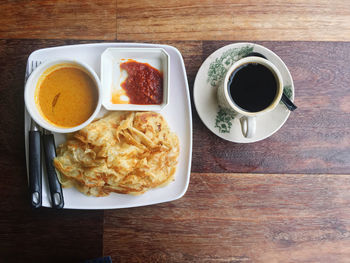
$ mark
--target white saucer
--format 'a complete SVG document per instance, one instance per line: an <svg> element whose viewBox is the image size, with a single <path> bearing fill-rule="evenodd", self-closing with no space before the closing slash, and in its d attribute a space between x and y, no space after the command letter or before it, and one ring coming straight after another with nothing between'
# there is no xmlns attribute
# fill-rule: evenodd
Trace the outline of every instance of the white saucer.
<svg viewBox="0 0 350 263"><path fill-rule="evenodd" d="M257 126L256 133L253 138L246 138L242 135L240 123L233 112L221 108L217 103L217 88L224 77L229 67L236 61L246 56L252 52L257 52L263 55L270 61L280 70L283 79L284 93L294 102L294 86L291 74L282 60L272 51L260 45L251 43L235 43L223 47L217 50L208 57L201 66L196 76L193 93L195 106L201 119L208 129L218 136L226 140L238 143L249 143L262 140L270 136L280 129L289 117L290 112L282 102L272 111L263 115L257 117Z"/></svg>

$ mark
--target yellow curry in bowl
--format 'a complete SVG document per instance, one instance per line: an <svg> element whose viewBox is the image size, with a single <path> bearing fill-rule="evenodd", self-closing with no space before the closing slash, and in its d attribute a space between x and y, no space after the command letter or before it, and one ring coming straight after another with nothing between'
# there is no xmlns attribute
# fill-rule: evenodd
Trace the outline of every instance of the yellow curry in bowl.
<svg viewBox="0 0 350 263"><path fill-rule="evenodd" d="M69 128L77 126L87 121L94 112L97 106L98 100L98 90L95 82L86 71L77 65L66 63L68 64L58 64L47 69L40 77L35 90L35 102L41 115L50 123L58 127Z"/></svg>

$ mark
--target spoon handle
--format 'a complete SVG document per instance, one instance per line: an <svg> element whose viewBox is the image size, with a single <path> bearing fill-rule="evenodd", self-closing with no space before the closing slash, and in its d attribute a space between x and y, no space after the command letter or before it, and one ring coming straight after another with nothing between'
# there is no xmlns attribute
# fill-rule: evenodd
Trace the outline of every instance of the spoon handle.
<svg viewBox="0 0 350 263"><path fill-rule="evenodd" d="M36 130L30 130L29 133L29 184L30 188L31 204L33 208L38 208L42 206L42 179L41 153L40 155L41 147L40 136L40 131Z"/></svg>
<svg viewBox="0 0 350 263"><path fill-rule="evenodd" d="M297 109L297 107L283 92L281 100L290 111L295 111L293 110Z"/></svg>
<svg viewBox="0 0 350 263"><path fill-rule="evenodd" d="M44 130L43 138L43 142L46 166L49 185L51 195L51 199L52 207L58 209L62 209L64 206L64 199L61 185L57 177L57 175L56 170L54 166L53 161L56 156L56 151L55 146L54 135L50 132L46 130Z"/></svg>

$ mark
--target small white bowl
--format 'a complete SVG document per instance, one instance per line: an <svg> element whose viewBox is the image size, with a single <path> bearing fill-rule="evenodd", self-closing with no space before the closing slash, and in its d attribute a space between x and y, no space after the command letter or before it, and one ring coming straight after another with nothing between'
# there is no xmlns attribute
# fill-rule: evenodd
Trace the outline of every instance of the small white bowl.
<svg viewBox="0 0 350 263"><path fill-rule="evenodd" d="M34 70L29 77L26 83L25 88L24 95L25 103L27 110L34 121L39 125L45 129L53 132L62 133L70 133L79 130L83 128L93 121L96 116L99 112L101 107L102 102L101 85L100 81L97 75L93 69L85 63L80 62L73 60L63 59L61 60L57 60L47 61L43 63ZM71 65L76 66L81 69L89 75L94 82L96 86L98 92L98 96L97 105L95 110L88 120L78 126L67 128L56 126L45 119L40 112L37 104L35 101L35 91L37 87L38 82L43 73L49 68L60 64L67 65Z"/></svg>
<svg viewBox="0 0 350 263"><path fill-rule="evenodd" d="M131 111L159 111L165 107L169 102L170 72L170 57L164 49L160 48L107 48L103 53L101 57L101 79L103 94L102 105L108 110ZM127 76L124 72L120 70L120 64L127 61L129 59L131 59L141 63L147 63L162 72L163 76L163 102L159 105L149 105L127 104L112 104L112 92L117 89L121 89L121 85Z"/></svg>

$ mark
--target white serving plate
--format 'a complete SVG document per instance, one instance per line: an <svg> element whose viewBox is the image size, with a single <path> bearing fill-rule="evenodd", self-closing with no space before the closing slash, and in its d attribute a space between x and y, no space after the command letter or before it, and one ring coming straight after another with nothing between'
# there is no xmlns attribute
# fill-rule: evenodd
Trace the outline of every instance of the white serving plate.
<svg viewBox="0 0 350 263"><path fill-rule="evenodd" d="M101 79L103 94L103 106L108 110L140 111L159 111L167 105L169 100L169 94L168 89L170 85L170 79L169 75L170 69L170 57L164 49L160 48L108 48L103 53L101 57ZM163 73L163 102L159 105L146 105L124 104L113 104L111 101L112 95L112 91L116 91L121 88L121 84L123 83L127 76L126 72L120 70L120 64L130 59L143 63L147 63L158 70Z"/></svg>
<svg viewBox="0 0 350 263"><path fill-rule="evenodd" d="M112 209L142 206L172 201L182 197L187 190L190 178L191 163L192 155L192 117L188 84L184 63L181 54L176 48L166 45L150 44L128 43L101 43L97 44L90 44L72 45L41 49L33 52L29 57L27 63L32 63L32 61L44 61L50 59L71 59L83 62L89 65L100 77L101 55L107 48L118 47L153 48L162 48L170 55L170 75L171 81L169 89L170 102L165 108L160 111L167 121L172 131L176 132L179 138L180 144L180 150L179 161L175 176L175 181L164 187L151 190L142 195L136 196L112 193L106 197L92 197L86 196L74 188L63 188L63 192L65 204L64 208L71 209ZM43 166L42 197L42 205L45 207L51 207L49 188L44 167ZM27 166L28 172L28 134L30 126L30 115L25 111L25 143ZM56 146L65 141L65 135L54 133ZM101 109L100 115L103 115L107 110Z"/></svg>

